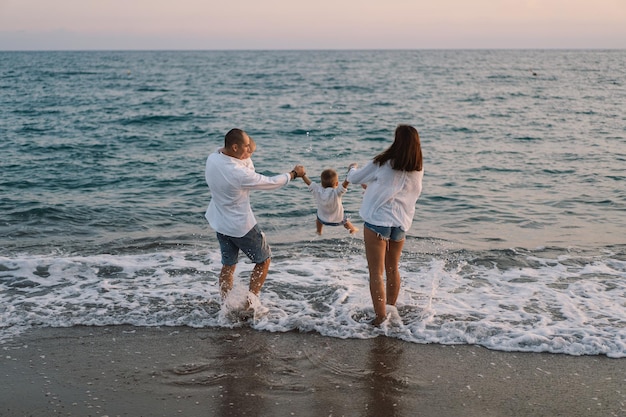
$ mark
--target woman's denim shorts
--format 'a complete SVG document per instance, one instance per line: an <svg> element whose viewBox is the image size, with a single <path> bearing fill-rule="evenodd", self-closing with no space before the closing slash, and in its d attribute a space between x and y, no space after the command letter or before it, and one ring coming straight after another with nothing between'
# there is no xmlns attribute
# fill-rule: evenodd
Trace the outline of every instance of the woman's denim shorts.
<svg viewBox="0 0 626 417"><path fill-rule="evenodd" d="M378 226L365 222L364 226L376 233L381 239L386 240L390 240L398 242L404 240L406 236L405 231L400 227L396 227Z"/></svg>

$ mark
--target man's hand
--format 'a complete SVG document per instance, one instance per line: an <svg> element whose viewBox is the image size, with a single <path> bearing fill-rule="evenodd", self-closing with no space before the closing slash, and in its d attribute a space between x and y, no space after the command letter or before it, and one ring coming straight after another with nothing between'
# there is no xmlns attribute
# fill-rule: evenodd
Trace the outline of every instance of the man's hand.
<svg viewBox="0 0 626 417"><path fill-rule="evenodd" d="M294 171L296 172L296 178L304 176L306 173L306 171L303 165L296 165L293 170Z"/></svg>

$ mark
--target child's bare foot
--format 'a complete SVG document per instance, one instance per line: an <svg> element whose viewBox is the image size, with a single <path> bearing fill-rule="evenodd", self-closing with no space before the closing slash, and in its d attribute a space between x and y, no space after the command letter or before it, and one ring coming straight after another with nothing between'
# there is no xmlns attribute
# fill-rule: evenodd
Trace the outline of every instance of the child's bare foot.
<svg viewBox="0 0 626 417"><path fill-rule="evenodd" d="M350 234L354 234L358 232L360 230L357 228L351 228L353 229L349 229Z"/></svg>

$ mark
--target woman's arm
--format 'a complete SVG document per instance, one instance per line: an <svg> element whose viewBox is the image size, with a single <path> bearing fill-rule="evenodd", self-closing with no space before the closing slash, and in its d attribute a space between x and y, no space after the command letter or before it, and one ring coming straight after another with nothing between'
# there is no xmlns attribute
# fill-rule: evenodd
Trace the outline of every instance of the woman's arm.
<svg viewBox="0 0 626 417"><path fill-rule="evenodd" d="M356 163L352 163L349 165L348 172L348 173L353 169L357 167L359 165ZM342 186L343 186L346 190L350 183L350 181L348 181L347 176L346 178L343 182Z"/></svg>
<svg viewBox="0 0 626 417"><path fill-rule="evenodd" d="M362 168L357 168L352 164L347 176L346 181L357 184L366 184L374 180L378 165L371 161Z"/></svg>

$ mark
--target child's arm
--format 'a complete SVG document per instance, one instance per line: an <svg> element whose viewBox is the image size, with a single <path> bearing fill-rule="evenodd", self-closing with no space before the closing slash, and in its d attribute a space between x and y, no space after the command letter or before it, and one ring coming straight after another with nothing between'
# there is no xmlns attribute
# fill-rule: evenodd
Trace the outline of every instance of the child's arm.
<svg viewBox="0 0 626 417"><path fill-rule="evenodd" d="M303 180L307 186L311 184L311 181L306 174L306 172L302 177Z"/></svg>
<svg viewBox="0 0 626 417"><path fill-rule="evenodd" d="M351 163L349 166L348 171L349 173L352 168L355 168L359 165L356 163ZM350 183L346 178L343 183L342 186L347 189L347 188Z"/></svg>

